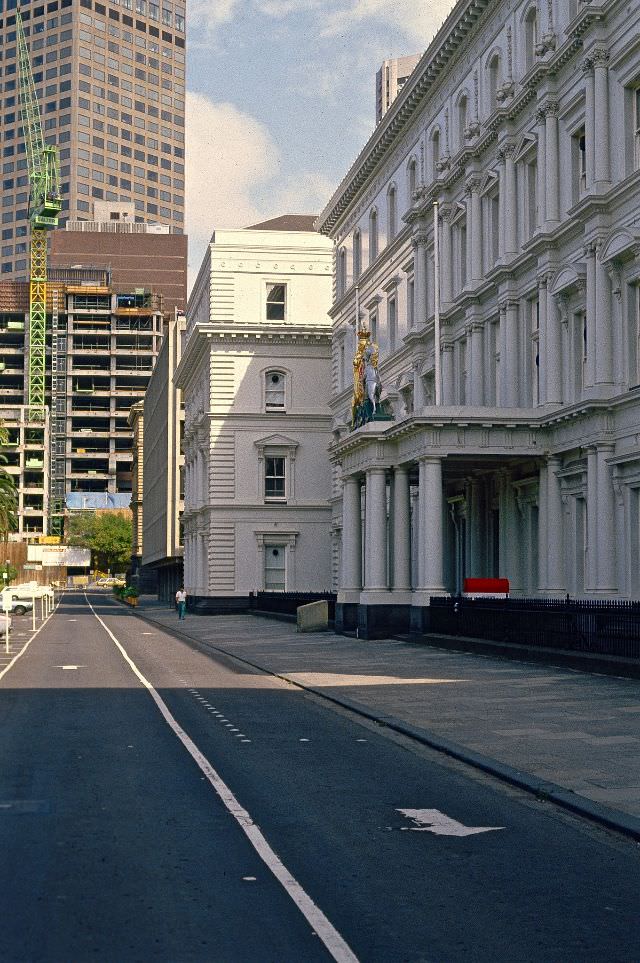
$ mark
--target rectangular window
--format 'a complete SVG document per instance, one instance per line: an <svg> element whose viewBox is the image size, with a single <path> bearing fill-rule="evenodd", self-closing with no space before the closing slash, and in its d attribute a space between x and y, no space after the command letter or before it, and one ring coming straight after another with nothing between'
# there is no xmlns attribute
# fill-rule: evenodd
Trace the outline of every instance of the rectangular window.
<svg viewBox="0 0 640 963"><path fill-rule="evenodd" d="M265 500L284 500L286 497L286 491L285 487L286 479L286 459L282 456L265 456L264 494Z"/></svg>
<svg viewBox="0 0 640 963"><path fill-rule="evenodd" d="M266 319L284 321L286 316L286 284L267 284L266 314Z"/></svg>
<svg viewBox="0 0 640 963"><path fill-rule="evenodd" d="M286 587L286 547L283 545L268 545L264 547L264 587L265 591L285 591Z"/></svg>

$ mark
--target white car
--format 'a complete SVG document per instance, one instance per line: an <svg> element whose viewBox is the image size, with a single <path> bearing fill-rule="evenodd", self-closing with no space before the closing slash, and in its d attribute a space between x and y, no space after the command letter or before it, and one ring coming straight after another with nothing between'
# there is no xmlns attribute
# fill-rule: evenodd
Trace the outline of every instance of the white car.
<svg viewBox="0 0 640 963"><path fill-rule="evenodd" d="M33 604L31 600L23 599L15 599L11 599L11 613L18 615L23 615L32 610Z"/></svg>

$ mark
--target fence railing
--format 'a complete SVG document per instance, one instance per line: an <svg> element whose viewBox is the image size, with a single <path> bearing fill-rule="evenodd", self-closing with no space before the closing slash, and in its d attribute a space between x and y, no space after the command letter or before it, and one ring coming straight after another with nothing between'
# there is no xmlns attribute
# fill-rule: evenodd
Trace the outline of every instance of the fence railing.
<svg viewBox="0 0 640 963"><path fill-rule="evenodd" d="M298 607L311 602L322 600L328 600L329 616L330 621L335 619L335 611L336 595L332 593L280 592L272 592L260 591L249 595L250 609L255 610L280 614L295 615Z"/></svg>
<svg viewBox="0 0 640 963"><path fill-rule="evenodd" d="M543 648L556 648L638 659L640 655L640 601L616 601L529 599L473 599L432 597L430 609L430 632L448 635L460 635L502 642L518 643Z"/></svg>

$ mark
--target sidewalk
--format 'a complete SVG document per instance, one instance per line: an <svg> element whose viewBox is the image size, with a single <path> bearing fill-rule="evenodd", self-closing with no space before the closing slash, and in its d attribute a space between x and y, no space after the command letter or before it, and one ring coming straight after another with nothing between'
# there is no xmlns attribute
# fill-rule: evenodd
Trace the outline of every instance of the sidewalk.
<svg viewBox="0 0 640 963"><path fill-rule="evenodd" d="M210 645L358 711L510 781L640 839L640 681L586 673L390 640L367 642L327 633L297 634L292 624L251 616L189 616L179 623L175 612L150 597L142 597L136 613L176 633Z"/></svg>

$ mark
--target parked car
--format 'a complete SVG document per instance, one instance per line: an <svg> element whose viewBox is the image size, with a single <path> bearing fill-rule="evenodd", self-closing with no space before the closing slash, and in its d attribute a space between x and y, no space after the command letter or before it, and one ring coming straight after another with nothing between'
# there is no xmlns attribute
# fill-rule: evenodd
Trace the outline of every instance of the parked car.
<svg viewBox="0 0 640 963"><path fill-rule="evenodd" d="M120 579L112 576L98 578L94 584L98 587L110 587L123 586L126 584L125 580Z"/></svg>
<svg viewBox="0 0 640 963"><path fill-rule="evenodd" d="M27 612L31 611L33 607L33 604L31 600L11 598L11 613L18 615L23 615Z"/></svg>
<svg viewBox="0 0 640 963"><path fill-rule="evenodd" d="M17 585L13 585L5 590L10 595L13 600L32 600L33 597L39 597L50 594L52 590L49 586L40 584L33 582Z"/></svg>

